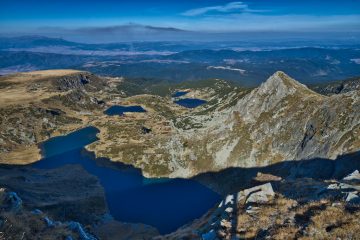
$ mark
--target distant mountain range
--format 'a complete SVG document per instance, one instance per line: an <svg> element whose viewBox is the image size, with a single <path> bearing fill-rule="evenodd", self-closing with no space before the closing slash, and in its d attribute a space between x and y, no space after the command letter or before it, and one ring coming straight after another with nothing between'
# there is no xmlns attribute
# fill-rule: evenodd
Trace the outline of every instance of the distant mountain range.
<svg viewBox="0 0 360 240"><path fill-rule="evenodd" d="M129 42L106 44L88 44L72 42L59 38L50 38L38 36L26 36L11 38L0 38L0 75L8 74L13 72L35 70L69 68L91 71L97 74L111 76L120 76L132 78L140 78L159 79L174 82L215 78L230 80L244 86L257 86L269 75L279 69L290 74L303 83L310 84L321 83L360 75L360 45L322 45L318 47L308 47L303 43L297 47L284 43L282 48L277 44L266 43L222 42L201 43L197 42ZM177 29L169 29L166 31L182 31ZM149 26L147 28L158 31Z"/></svg>

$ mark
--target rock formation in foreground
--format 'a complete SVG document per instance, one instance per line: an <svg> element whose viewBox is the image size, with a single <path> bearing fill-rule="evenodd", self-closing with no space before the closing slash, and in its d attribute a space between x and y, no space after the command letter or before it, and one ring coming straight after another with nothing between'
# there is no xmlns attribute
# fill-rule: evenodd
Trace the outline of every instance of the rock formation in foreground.
<svg viewBox="0 0 360 240"><path fill-rule="evenodd" d="M187 238L208 240L229 239L358 239L360 230L359 218L360 214L360 175L357 170L340 180L322 181L309 178L285 179L270 175L264 176L260 172L255 179L259 185L225 196L221 202L202 217L164 237L158 237L154 239L182 239Z"/></svg>

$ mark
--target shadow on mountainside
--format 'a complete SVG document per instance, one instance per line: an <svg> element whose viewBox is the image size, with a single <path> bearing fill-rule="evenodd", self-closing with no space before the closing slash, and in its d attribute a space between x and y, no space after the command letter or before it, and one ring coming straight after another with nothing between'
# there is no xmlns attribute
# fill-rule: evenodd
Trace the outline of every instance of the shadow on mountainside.
<svg viewBox="0 0 360 240"><path fill-rule="evenodd" d="M223 195L231 194L253 186L261 184L255 180L255 178L259 172L266 174L274 175L286 180L294 180L300 178L309 178L320 181L334 179L340 179L356 170L360 170L360 151L338 156L335 160L321 158L317 158L302 160L290 160L277 163L266 166L245 168L241 167L231 167L215 172L208 172L202 173L190 178L202 184ZM141 168L136 168L130 165L119 162L113 162L106 158L96 158L94 153L83 149L82 154L92 159L98 166L120 170L133 172L134 174L143 176ZM14 165L0 164L0 169L11 171L14 169L31 169L32 165L22 166ZM59 167L64 164L59 163ZM66 164L75 164L70 162ZM276 191L276 184L274 184L274 186Z"/></svg>
<svg viewBox="0 0 360 240"><path fill-rule="evenodd" d="M294 160L281 162L266 166L260 167L245 168L237 167L232 167L216 172L208 172L199 174L191 178L209 187L215 191L223 195L231 194L259 184L262 184L253 179L257 176L257 172L274 175L286 180L293 180L301 178L310 178L315 180L319 180L340 179L351 173L355 170L360 169L360 151L339 156L334 160L321 158L317 158L304 160ZM278 190L275 182L274 184L275 190Z"/></svg>

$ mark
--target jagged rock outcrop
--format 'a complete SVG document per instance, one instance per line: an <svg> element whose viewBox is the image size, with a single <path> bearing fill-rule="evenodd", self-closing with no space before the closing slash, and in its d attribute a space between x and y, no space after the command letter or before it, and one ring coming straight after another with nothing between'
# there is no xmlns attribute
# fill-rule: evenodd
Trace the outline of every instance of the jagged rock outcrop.
<svg viewBox="0 0 360 240"><path fill-rule="evenodd" d="M334 182L327 187L328 191L329 190L337 191L335 193L338 195L342 196L342 197L347 203L352 204L360 204L360 175L358 170L355 170L355 171L342 179L342 180ZM334 195L334 191L332 194Z"/></svg>
<svg viewBox="0 0 360 240"><path fill-rule="evenodd" d="M58 91L80 90L94 91L98 91L103 89L106 85L106 82L102 79L93 74L86 72L79 72L77 73L63 76L50 79L51 83L51 89Z"/></svg>
<svg viewBox="0 0 360 240"><path fill-rule="evenodd" d="M360 77L357 77L348 79L345 80L340 82L331 83L324 85L312 86L311 88L315 91L324 95L330 96L330 95L346 93L351 91L360 90Z"/></svg>
<svg viewBox="0 0 360 240"><path fill-rule="evenodd" d="M360 228L358 220L360 213L360 204L358 194L353 190L359 187L359 182L348 184L342 188L333 188L334 180L319 181L309 178L299 178L297 179L285 179L273 184L268 183L243 190L234 194L227 195L219 205L210 210L200 218L170 234L158 239L206 239L210 240L227 239L336 239L357 239ZM245 200L256 194L267 196L264 200L255 202ZM348 176L353 180L352 176L358 177L356 172ZM339 180L335 185L342 184L344 180Z"/></svg>

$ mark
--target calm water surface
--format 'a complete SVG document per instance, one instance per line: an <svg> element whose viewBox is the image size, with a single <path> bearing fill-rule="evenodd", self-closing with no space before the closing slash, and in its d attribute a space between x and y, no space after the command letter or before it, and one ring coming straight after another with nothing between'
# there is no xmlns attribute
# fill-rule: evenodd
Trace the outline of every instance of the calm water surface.
<svg viewBox="0 0 360 240"><path fill-rule="evenodd" d="M185 98L183 99L182 99L174 101L175 103L187 108L195 108L203 104L207 103L207 101L201 99L189 98Z"/></svg>
<svg viewBox="0 0 360 240"><path fill-rule="evenodd" d="M156 227L162 234L168 233L189 222L203 215L220 200L220 196L206 187L192 180L182 179L169 179L165 178L159 179L144 178L140 170L121 164L112 163L104 159L94 159L92 155L84 150L84 146L97 140L96 134L100 131L93 127L88 127L64 136L51 138L41 145L44 157L44 159L34 164L33 167L49 169L60 167L66 164L80 164L90 173L97 176L105 190L106 197L110 212L115 219L125 222L140 223L144 223Z"/></svg>
<svg viewBox="0 0 360 240"><path fill-rule="evenodd" d="M172 96L173 97L178 97L186 95L188 92L186 91L179 91L175 92Z"/></svg>
<svg viewBox="0 0 360 240"><path fill-rule="evenodd" d="M114 115L119 115L121 116L125 114L123 113L130 112L146 112L146 110L140 106L127 106L115 105L110 107L104 112L105 114L113 116Z"/></svg>

